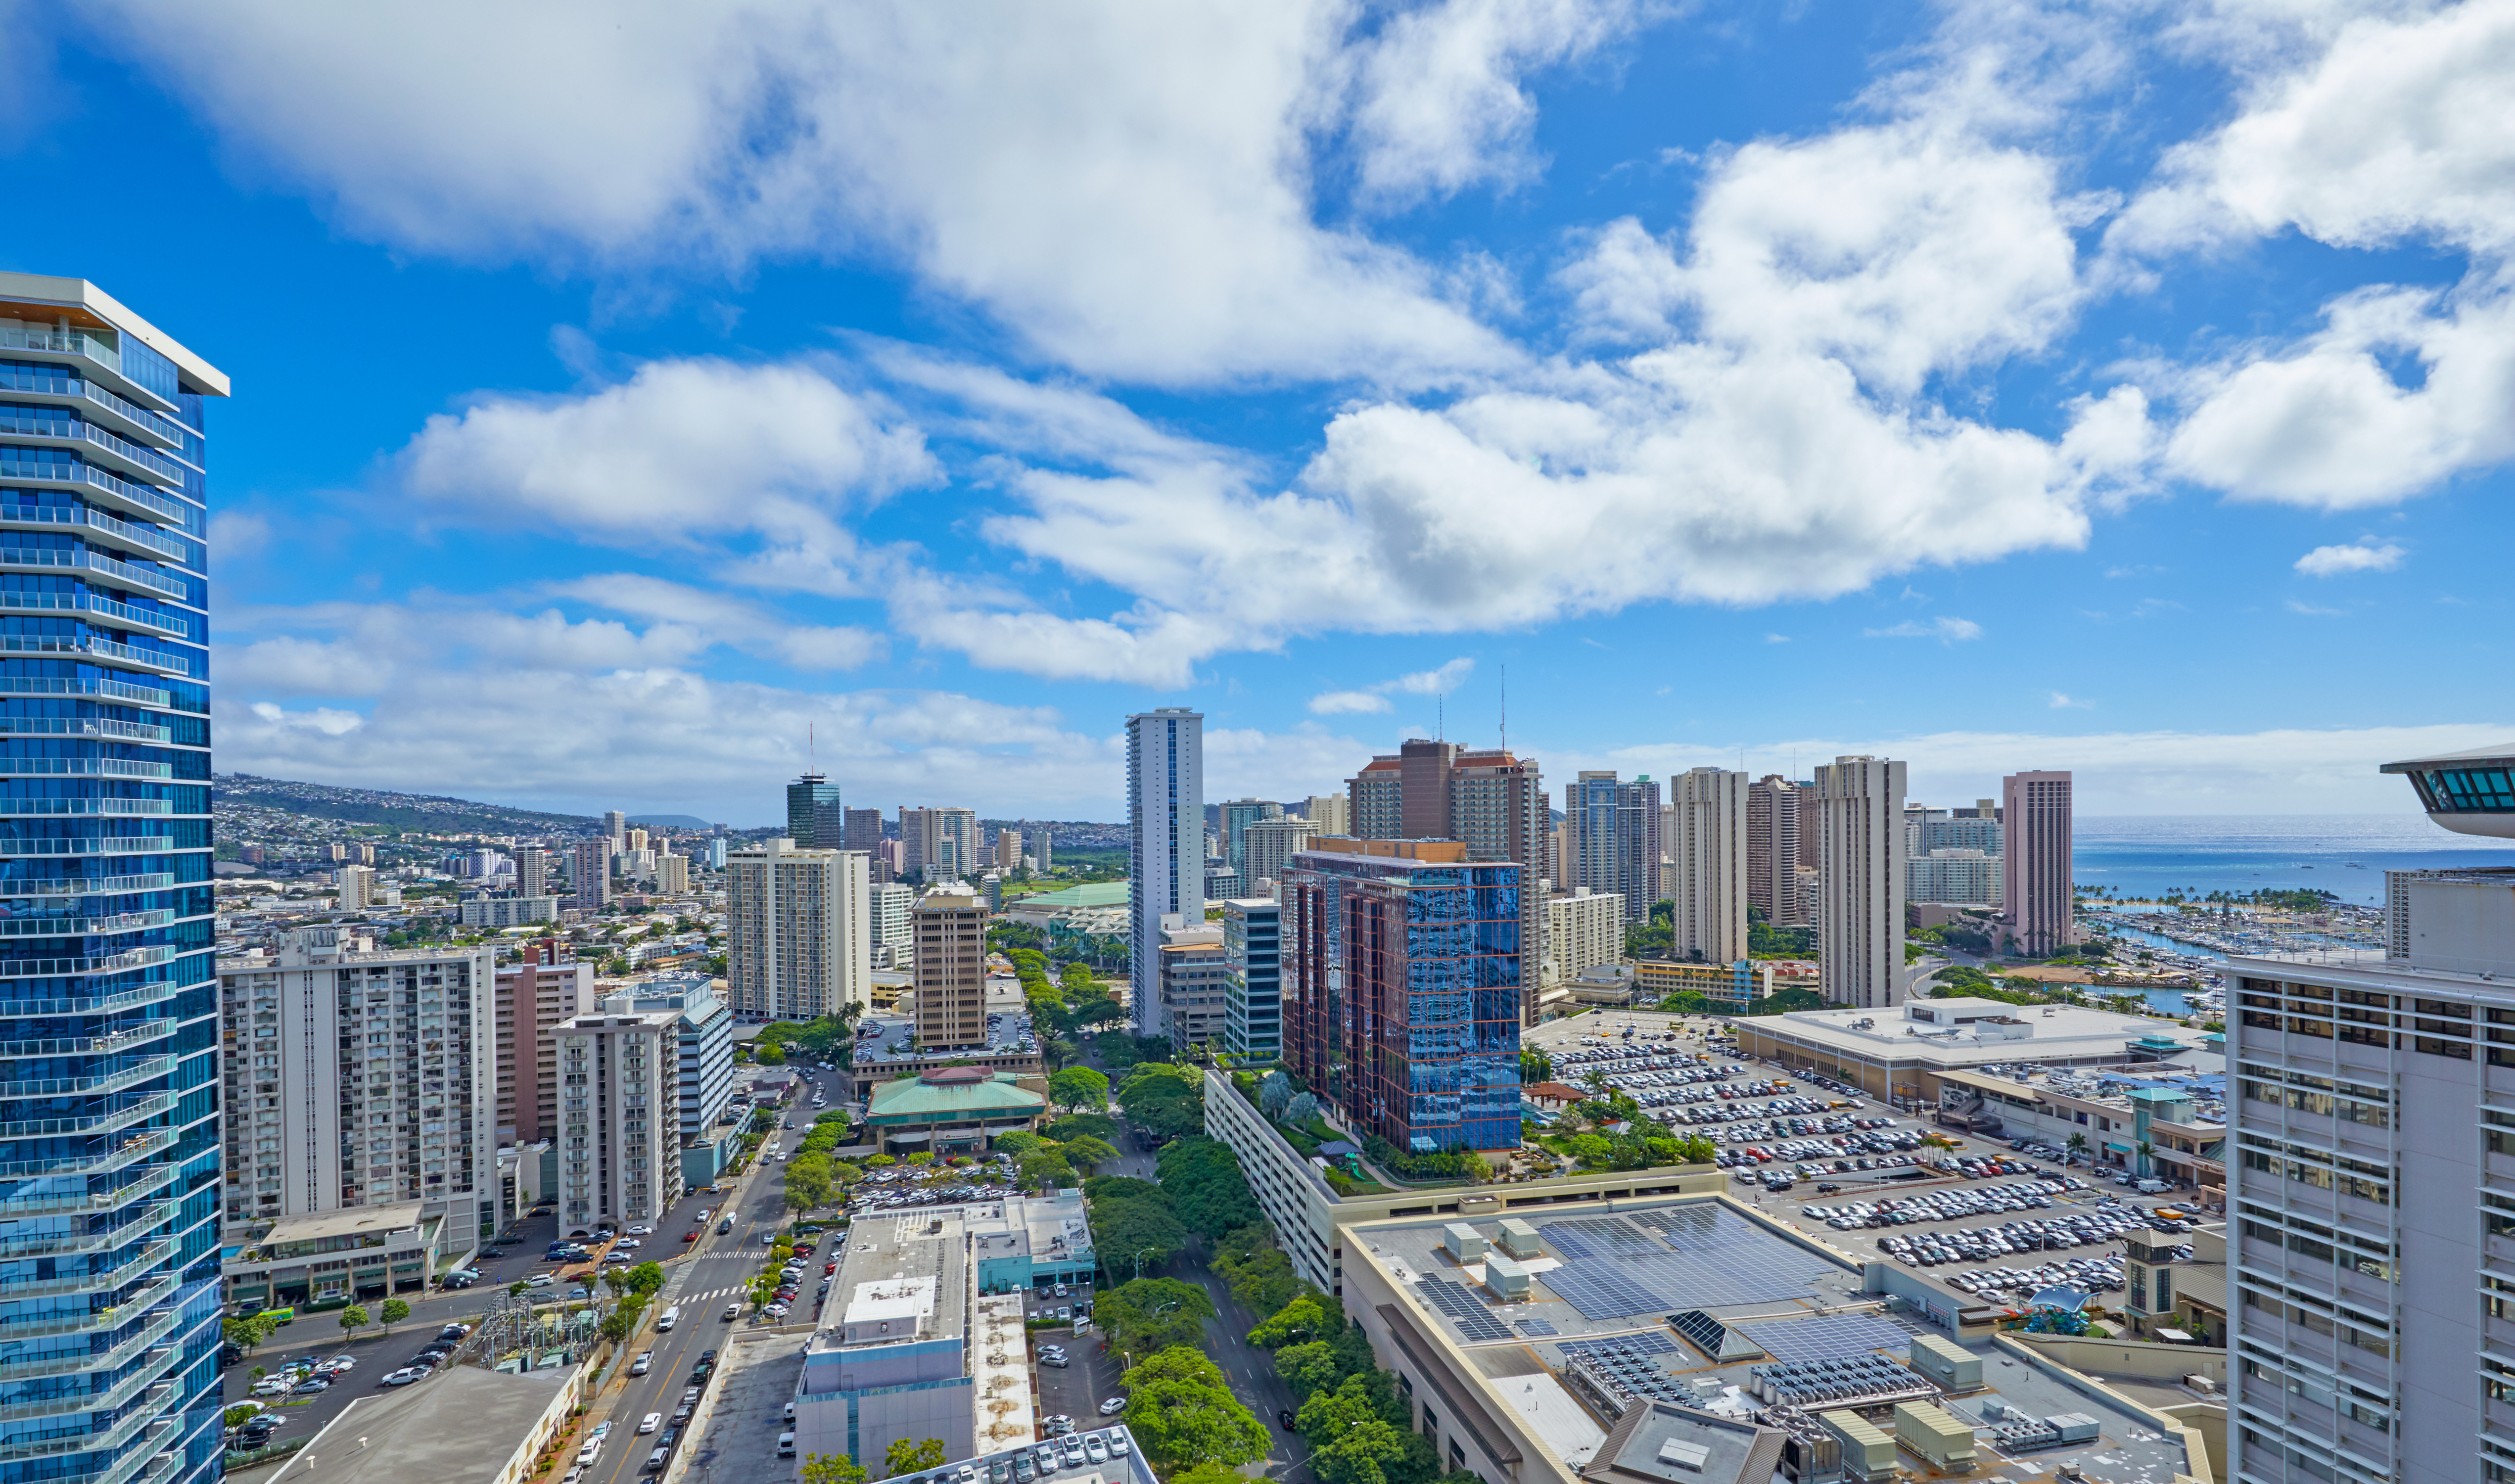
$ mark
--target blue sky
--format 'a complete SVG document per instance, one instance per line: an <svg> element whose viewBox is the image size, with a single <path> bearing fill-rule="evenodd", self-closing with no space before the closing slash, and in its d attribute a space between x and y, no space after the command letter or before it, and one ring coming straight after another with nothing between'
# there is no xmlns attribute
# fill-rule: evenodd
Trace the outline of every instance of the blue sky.
<svg viewBox="0 0 2515 1484"><path fill-rule="evenodd" d="M1125 713L1185 703L1208 713L1214 797L1320 793L1406 734L1495 737L1506 671L1511 743L1564 781L1580 767L1788 769L1855 749L1910 758L1917 797L1969 801L2016 767L2075 767L2087 813L2403 811L2411 800L2374 763L2503 739L2515 374L2515 4L2399 0L1749 5L1577 0L858 8L844 27L813 6L227 4L180 12L111 0L81 12L8 11L21 85L0 120L18 202L88 203L18 240L9 268L92 277L234 378L212 423L221 768L530 803L765 820L806 742L854 802L1115 818Z"/></svg>

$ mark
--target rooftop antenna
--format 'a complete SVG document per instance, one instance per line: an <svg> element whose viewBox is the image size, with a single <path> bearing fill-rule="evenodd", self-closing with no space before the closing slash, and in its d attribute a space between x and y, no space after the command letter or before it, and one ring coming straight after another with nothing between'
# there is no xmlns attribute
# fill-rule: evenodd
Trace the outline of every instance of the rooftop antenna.
<svg viewBox="0 0 2515 1484"><path fill-rule="evenodd" d="M1507 709L1506 665L1500 666L1501 704L1500 725L1501 751L1507 755Z"/></svg>

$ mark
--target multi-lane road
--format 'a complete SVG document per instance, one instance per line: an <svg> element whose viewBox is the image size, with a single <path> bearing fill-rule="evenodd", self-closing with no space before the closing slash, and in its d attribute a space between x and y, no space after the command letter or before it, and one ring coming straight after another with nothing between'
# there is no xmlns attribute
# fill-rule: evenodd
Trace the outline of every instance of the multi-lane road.
<svg viewBox="0 0 2515 1484"><path fill-rule="evenodd" d="M635 1430L645 1412L662 1412L666 1428L702 1350L724 1350L732 1334L750 1325L749 1316L729 1325L721 1314L765 1261L760 1233L783 1223L783 1164L765 1160L738 1182L730 1196L684 1196L637 1254L664 1261L668 1283L649 1313L678 1304L683 1310L674 1330L636 1342L655 1349L650 1372L596 1399L598 1418L605 1412L615 1422L601 1455L583 1484L622 1484L637 1479L662 1432L639 1438ZM403 1296L413 1311L389 1337L371 1329L354 1338L344 1337L331 1313L308 1313L223 1375L227 1405L248 1399L256 1366L273 1373L292 1361L346 1354L357 1359L355 1370L310 1403L278 1409L285 1422L276 1441L312 1436L354 1398L378 1394L379 1378L416 1356L448 1322L476 1323L495 1295L519 1278L577 1267L539 1260L557 1231L552 1216L530 1218L500 1238L509 1256L478 1264L484 1276L475 1288ZM811 1095L819 1085L835 1089L836 1077L824 1071L800 1083L794 1103L782 1113L798 1126L771 1138L791 1150L809 1125ZM681 1242L702 1208L710 1211L704 1235L694 1243ZM716 1226L730 1216L734 1229L720 1236ZM565 1293L563 1284L538 1291L553 1298Z"/></svg>

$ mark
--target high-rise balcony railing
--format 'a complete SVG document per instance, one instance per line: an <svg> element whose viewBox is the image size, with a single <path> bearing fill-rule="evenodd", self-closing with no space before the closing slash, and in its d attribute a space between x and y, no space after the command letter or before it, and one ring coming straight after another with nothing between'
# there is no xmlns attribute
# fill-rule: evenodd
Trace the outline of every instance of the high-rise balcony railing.
<svg viewBox="0 0 2515 1484"><path fill-rule="evenodd" d="M167 1091L96 1115L0 1123L0 1139L9 1139L82 1135L99 1136L112 1134L172 1110L179 1099L175 1093Z"/></svg>
<svg viewBox="0 0 2515 1484"><path fill-rule="evenodd" d="M133 1134L111 1150L51 1159L0 1162L0 1178L14 1178L108 1174L172 1148L181 1140L180 1131L159 1128Z"/></svg>
<svg viewBox="0 0 2515 1484"><path fill-rule="evenodd" d="M181 502L88 463L14 458L12 449L0 448L0 477L39 486L74 488L90 499L101 499L129 514L182 527L187 523L190 515Z"/></svg>
<svg viewBox="0 0 2515 1484"><path fill-rule="evenodd" d="M172 1071L179 1059L171 1054L145 1058L111 1072L88 1077L0 1082L0 1099L79 1095L100 1095L126 1089ZM0 1260L4 1260L11 1239L0 1234Z"/></svg>
<svg viewBox="0 0 2515 1484"><path fill-rule="evenodd" d="M162 744L173 741L173 729L166 725L97 717L0 717L0 736L32 735L82 737ZM14 843L0 843L0 853L22 853Z"/></svg>
<svg viewBox="0 0 2515 1484"><path fill-rule="evenodd" d="M108 680L54 677L0 676L0 695L45 695L89 696L168 710L172 704L172 693L163 689Z"/></svg>
<svg viewBox="0 0 2515 1484"><path fill-rule="evenodd" d="M0 1042L0 1058L112 1055L167 1038L175 1032L178 1024L172 1020L148 1020L97 1036Z"/></svg>
<svg viewBox="0 0 2515 1484"><path fill-rule="evenodd" d="M179 1419L169 1418L144 1430L142 1441L108 1468L81 1475L53 1477L46 1484L167 1484L184 1464L186 1456L181 1448L167 1449L182 1429Z"/></svg>
<svg viewBox="0 0 2515 1484"><path fill-rule="evenodd" d="M83 404L80 410L91 417L101 416L104 425L150 445L180 452L187 444L186 430L172 418L122 395L67 367L20 364L0 374L0 391L15 396L30 396L41 402L61 401Z"/></svg>
<svg viewBox="0 0 2515 1484"><path fill-rule="evenodd" d="M104 455L126 474L177 491L183 487L186 472L183 464L155 450L133 442L97 424L65 417L29 420L21 416L0 416L0 432L46 445L76 444Z"/></svg>
<svg viewBox="0 0 2515 1484"><path fill-rule="evenodd" d="M77 330L29 327L21 329L0 329L0 350L12 350L77 356L120 374L121 358L117 340Z"/></svg>
<svg viewBox="0 0 2515 1484"><path fill-rule="evenodd" d="M172 909L149 909L108 915L21 917L0 920L0 936L75 936L147 929L173 925L179 915Z"/></svg>
<svg viewBox="0 0 2515 1484"><path fill-rule="evenodd" d="M46 570L64 569L84 571L111 583L117 583L181 600L187 596L188 589L182 580L92 552L0 545L0 570Z"/></svg>
<svg viewBox="0 0 2515 1484"><path fill-rule="evenodd" d="M136 1180L103 1191L81 1190L31 1192L0 1198L0 1217L15 1219L47 1215L106 1213L133 1203L149 1200L174 1184L180 1172L177 1166L165 1166L144 1171ZM0 1334L1 1340L16 1333Z"/></svg>
<svg viewBox="0 0 2515 1484"><path fill-rule="evenodd" d="M176 848L174 838L166 835L124 835L76 838L20 838L0 844L0 856L19 857L54 856L72 857L101 857L138 855L166 852Z"/></svg>
<svg viewBox="0 0 2515 1484"><path fill-rule="evenodd" d="M41 1438L16 1443L0 1444L0 1463L118 1449L156 1422L172 1421L162 1417L164 1407L175 1398L178 1387L172 1382L159 1381L141 1389L125 1401L137 1399L142 1403L108 1427L95 1432ZM95 1409L82 1407L71 1410L84 1411Z"/></svg>
<svg viewBox="0 0 2515 1484"><path fill-rule="evenodd" d="M190 626L180 616L144 610L89 593L0 592L0 612L67 612L97 615L119 627L144 629L170 638L188 639Z"/></svg>
<svg viewBox="0 0 2515 1484"><path fill-rule="evenodd" d="M169 962L182 952L172 945L144 945L105 955L62 958L0 960L0 978L21 977L43 977L112 972Z"/></svg>
<svg viewBox="0 0 2515 1484"><path fill-rule="evenodd" d="M0 529L38 527L76 527L89 534L89 539L133 549L179 562L187 559L185 542L145 525L127 522L99 511L81 506L55 507L19 507L0 511Z"/></svg>
<svg viewBox="0 0 2515 1484"><path fill-rule="evenodd" d="M65 1297L108 1292L124 1286L174 1255L181 1244L170 1238L149 1244L125 1261L105 1270L54 1277L0 1278L0 1301Z"/></svg>
<svg viewBox="0 0 2515 1484"><path fill-rule="evenodd" d="M50 1377L97 1371L107 1372L120 1369L166 1339L184 1321L181 1308L169 1309L150 1318L130 1336L103 1352L79 1351L13 1362L0 1360L0 1384L46 1379Z"/></svg>
<svg viewBox="0 0 2515 1484"><path fill-rule="evenodd" d="M182 654L151 650L92 636L0 636L0 653L86 656L103 663L136 668L166 675L190 676L193 672L193 659Z"/></svg>
<svg viewBox="0 0 2515 1484"><path fill-rule="evenodd" d="M23 896L75 896L120 894L168 888L175 885L173 872L103 877L69 877L23 880L0 885L0 898ZM15 811L14 804L24 801L0 800L0 816ZM165 801L98 801L106 802L161 803Z"/></svg>
<svg viewBox="0 0 2515 1484"><path fill-rule="evenodd" d="M108 1333L130 1323L176 1293L182 1284L180 1272L165 1272L110 1309L66 1315L53 1309L22 1317L0 1317L0 1347L18 1341L87 1334Z"/></svg>
<svg viewBox="0 0 2515 1484"><path fill-rule="evenodd" d="M0 776L84 776L164 780L174 777L172 764L116 758L30 758L0 756ZM5 845L0 845L0 852L5 852Z"/></svg>
<svg viewBox="0 0 2515 1484"><path fill-rule="evenodd" d="M131 1243L138 1235L174 1217L178 1205L170 1200L157 1200L114 1211L117 1224L105 1230L86 1233L64 1231L0 1238L0 1261L20 1261L37 1257L90 1255ZM26 1297L22 1294L9 1294L9 1298Z"/></svg>

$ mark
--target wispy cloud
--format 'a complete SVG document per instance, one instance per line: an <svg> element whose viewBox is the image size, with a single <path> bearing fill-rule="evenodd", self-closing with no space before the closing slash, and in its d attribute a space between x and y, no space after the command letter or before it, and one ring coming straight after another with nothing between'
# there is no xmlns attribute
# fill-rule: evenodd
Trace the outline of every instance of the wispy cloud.
<svg viewBox="0 0 2515 1484"><path fill-rule="evenodd" d="M1888 628L1864 630L1866 638L1936 639L1944 642L1978 639L1985 633L1979 624L1964 618L1950 616L1941 616L1928 622L1909 621Z"/></svg>
<svg viewBox="0 0 2515 1484"><path fill-rule="evenodd" d="M2291 611L2305 616L2340 617L2347 616L2345 609L2318 606L2289 598L2285 605Z"/></svg>
<svg viewBox="0 0 2515 1484"><path fill-rule="evenodd" d="M2407 554L2404 548L2393 543L2372 544L2363 541L2353 544L2319 547L2297 558L2293 565L2295 571L2305 575L2321 578L2370 571L2391 571L2398 567Z"/></svg>
<svg viewBox="0 0 2515 1484"><path fill-rule="evenodd" d="M2092 701L2073 698L2065 692L2057 691L2050 692L2048 704L2050 709L2095 709Z"/></svg>
<svg viewBox="0 0 2515 1484"><path fill-rule="evenodd" d="M1791 641L1791 636L1778 633L1767 633L1764 637L1764 641L1769 644L1787 643Z"/></svg>
<svg viewBox="0 0 2515 1484"><path fill-rule="evenodd" d="M1313 696L1306 708L1315 715L1386 713L1391 710L1389 694L1444 695L1456 689L1472 671L1475 663L1471 657L1460 656L1432 670L1407 674L1363 689L1330 691Z"/></svg>

